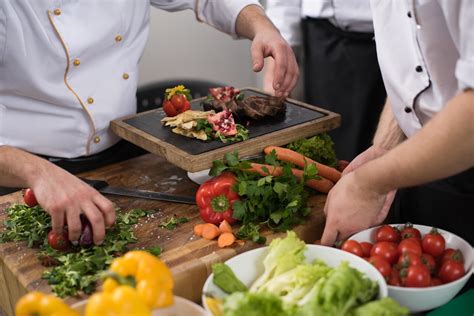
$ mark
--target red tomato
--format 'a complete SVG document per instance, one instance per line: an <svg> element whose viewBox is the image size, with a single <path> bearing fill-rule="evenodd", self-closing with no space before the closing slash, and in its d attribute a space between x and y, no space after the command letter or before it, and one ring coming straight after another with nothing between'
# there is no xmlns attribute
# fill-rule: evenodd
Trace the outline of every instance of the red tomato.
<svg viewBox="0 0 474 316"><path fill-rule="evenodd" d="M389 280L391 276L392 270L390 263L385 260L382 256L378 255L374 255L370 257L368 261L379 271L386 280Z"/></svg>
<svg viewBox="0 0 474 316"><path fill-rule="evenodd" d="M60 251L64 251L68 250L71 244L68 238L68 234L66 230L63 231L62 234L57 234L55 233L51 230L48 234L48 242L51 247L55 249Z"/></svg>
<svg viewBox="0 0 474 316"><path fill-rule="evenodd" d="M394 268L392 268L390 277L388 281L388 284L394 286L401 286L400 273L400 272L398 269Z"/></svg>
<svg viewBox="0 0 474 316"><path fill-rule="evenodd" d="M422 247L424 252L430 254L435 257L442 255L445 249L445 241L444 237L440 234L438 232L434 227L431 232L425 235L422 240Z"/></svg>
<svg viewBox="0 0 474 316"><path fill-rule="evenodd" d="M440 279L438 278L431 278L431 282L430 286L435 286L442 285L442 283Z"/></svg>
<svg viewBox="0 0 474 316"><path fill-rule="evenodd" d="M395 243L383 241L375 243L371 251L371 256L377 255L381 256L391 264L397 261L399 254L398 256L397 246Z"/></svg>
<svg viewBox="0 0 474 316"><path fill-rule="evenodd" d="M426 287L430 286L431 282L430 272L426 267L421 265L422 266L411 266L404 271L401 272L402 285L408 287Z"/></svg>
<svg viewBox="0 0 474 316"><path fill-rule="evenodd" d="M443 283L446 283L451 282L458 279L462 277L465 273L464 267L462 263L451 260L446 260L441 266L438 273L438 276Z"/></svg>
<svg viewBox="0 0 474 316"><path fill-rule="evenodd" d="M362 248L363 252L363 256L366 257L370 257L370 253L373 246L373 244L368 242L361 242L360 245Z"/></svg>
<svg viewBox="0 0 474 316"><path fill-rule="evenodd" d="M409 237L417 238L421 240L421 234L419 230L413 227L413 226L411 223L407 223L401 231L400 234L402 239L411 238Z"/></svg>
<svg viewBox="0 0 474 316"><path fill-rule="evenodd" d="M363 257L364 255L363 250L361 246L357 241L353 240L346 240L342 245L341 249L348 252L352 253L360 257Z"/></svg>
<svg viewBox="0 0 474 316"><path fill-rule="evenodd" d="M186 99L186 97L182 94L174 94L171 98L170 100L174 106L178 111L182 109L184 104L184 102Z"/></svg>
<svg viewBox="0 0 474 316"><path fill-rule="evenodd" d="M400 237L399 233L397 229L389 225L384 225L380 227L379 227L376 232L375 239L376 242L380 242L382 241L398 243L400 239Z"/></svg>
<svg viewBox="0 0 474 316"><path fill-rule="evenodd" d="M413 266L424 265L420 256L412 252L406 252L399 256L399 258L398 263L397 263L400 269L404 268L408 268L409 266Z"/></svg>
<svg viewBox="0 0 474 316"><path fill-rule="evenodd" d="M422 252L422 249L420 243L415 238L411 237L411 238L404 239L399 243L398 248L398 253L401 255L405 253L406 252L412 252L419 256L421 256Z"/></svg>
<svg viewBox="0 0 474 316"><path fill-rule="evenodd" d="M34 206L38 205L38 203L32 189L28 188L23 191L23 198L26 205L30 207L34 207Z"/></svg>
<svg viewBox="0 0 474 316"><path fill-rule="evenodd" d="M163 109L167 116L169 117L173 117L179 114L179 113L170 100L165 100L163 103Z"/></svg>
<svg viewBox="0 0 474 316"><path fill-rule="evenodd" d="M462 263L464 263L464 260L462 252L458 249L455 250L451 248L447 248L443 253L443 254L440 261L442 263L441 264L448 260L452 260L455 261Z"/></svg>
<svg viewBox="0 0 474 316"><path fill-rule="evenodd" d="M425 253L422 253L421 257L420 257L422 262L428 269L431 273L431 274L435 274L436 268L436 262L433 256L429 254Z"/></svg>

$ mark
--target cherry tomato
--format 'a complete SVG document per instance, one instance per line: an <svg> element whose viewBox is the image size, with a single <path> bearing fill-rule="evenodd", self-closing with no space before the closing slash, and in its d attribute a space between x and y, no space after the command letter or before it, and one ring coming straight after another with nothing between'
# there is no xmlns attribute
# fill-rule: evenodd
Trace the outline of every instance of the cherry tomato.
<svg viewBox="0 0 474 316"><path fill-rule="evenodd" d="M370 253L373 246L373 244L368 242L361 242L360 244L362 248L363 252L363 256L366 257L370 257Z"/></svg>
<svg viewBox="0 0 474 316"><path fill-rule="evenodd" d="M179 111L183 108L184 102L186 99L186 97L182 94L174 94L171 98L170 100L176 109Z"/></svg>
<svg viewBox="0 0 474 316"><path fill-rule="evenodd" d="M434 228L433 228L430 233L427 234L423 237L422 242L422 247L424 252L430 254L435 257L442 255L445 249L445 240L443 236Z"/></svg>
<svg viewBox="0 0 474 316"><path fill-rule="evenodd" d="M391 264L397 261L399 254L398 256L397 246L395 243L391 242L381 241L383 242L379 242L375 243L371 251L371 256L378 255L380 255Z"/></svg>
<svg viewBox="0 0 474 316"><path fill-rule="evenodd" d="M406 270L401 272L401 277L402 285L408 287L426 287L430 286L431 282L431 278L429 270L425 266L421 265L422 266L409 266Z"/></svg>
<svg viewBox="0 0 474 316"><path fill-rule="evenodd" d="M392 270L390 263L381 256L379 255L374 255L370 257L368 261L379 271L386 280L389 280L391 276Z"/></svg>
<svg viewBox="0 0 474 316"><path fill-rule="evenodd" d="M404 239L399 243L398 248L398 253L401 255L405 253L406 252L412 252L419 256L421 256L422 252L422 250L421 246L419 242L416 238L410 237L412 238L408 238Z"/></svg>
<svg viewBox="0 0 474 316"><path fill-rule="evenodd" d="M435 286L442 285L442 283L440 279L438 278L431 278L431 282L430 286Z"/></svg>
<svg viewBox="0 0 474 316"><path fill-rule="evenodd" d="M167 116L169 117L173 117L179 114L179 113L170 100L165 100L163 103L163 109Z"/></svg>
<svg viewBox="0 0 474 316"><path fill-rule="evenodd" d="M28 188L23 191L23 198L26 205L30 207L34 207L34 206L38 205L38 203L32 189Z"/></svg>
<svg viewBox="0 0 474 316"><path fill-rule="evenodd" d="M428 269L432 275L434 275L436 270L436 261L432 255L426 253L422 253L421 257L420 257L422 262Z"/></svg>
<svg viewBox="0 0 474 316"><path fill-rule="evenodd" d="M443 253L443 254L440 261L441 264L448 260L451 260L456 261L462 263L464 263L464 258L462 252L458 249L447 248Z"/></svg>
<svg viewBox="0 0 474 316"><path fill-rule="evenodd" d="M377 229L375 236L375 241L378 242L384 241L398 243L400 239L400 235L397 229L389 225L383 225Z"/></svg>
<svg viewBox="0 0 474 316"><path fill-rule="evenodd" d="M424 265L420 256L412 252L406 252L402 254L401 254L397 263L397 264L400 269L404 268L408 268L409 266L413 266Z"/></svg>
<svg viewBox="0 0 474 316"><path fill-rule="evenodd" d="M346 240L342 245L341 249L348 252L352 253L360 257L363 257L364 255L363 250L361 246L357 241L353 240Z"/></svg>
<svg viewBox="0 0 474 316"><path fill-rule="evenodd" d="M48 242L51 247L57 250L61 251L65 251L69 249L71 245L69 240L68 238L68 234L66 230L63 230L62 234L57 234L55 233L51 230L48 234Z"/></svg>
<svg viewBox="0 0 474 316"><path fill-rule="evenodd" d="M409 237L417 238L421 240L421 234L419 230L413 227L414 226L410 223L407 223L403 228L400 233L402 239L411 238Z"/></svg>
<svg viewBox="0 0 474 316"><path fill-rule="evenodd" d="M394 286L401 286L400 273L401 272L397 269L395 268L392 268L389 280L388 279L388 284Z"/></svg>
<svg viewBox="0 0 474 316"><path fill-rule="evenodd" d="M446 260L441 266L439 270L438 275L439 279L444 283L452 282L453 281L458 279L462 277L465 273L464 267L462 263L451 260Z"/></svg>

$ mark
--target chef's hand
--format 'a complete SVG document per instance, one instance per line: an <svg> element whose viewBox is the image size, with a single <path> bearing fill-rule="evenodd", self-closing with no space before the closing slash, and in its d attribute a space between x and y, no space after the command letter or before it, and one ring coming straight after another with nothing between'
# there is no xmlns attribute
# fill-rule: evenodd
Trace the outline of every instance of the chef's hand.
<svg viewBox="0 0 474 316"><path fill-rule="evenodd" d="M364 179L359 179L360 183L354 179L358 176L353 172L364 164L385 154L388 151L378 146L372 146L352 160L350 164L345 168L341 179L329 193L324 210L326 217L326 224L322 239L322 244L330 246L334 245L335 241L344 239L359 231L380 223L385 219L395 196L396 191L391 191L387 193L383 193L377 192L376 188L370 188L370 186L364 186Z"/></svg>
<svg viewBox="0 0 474 316"><path fill-rule="evenodd" d="M288 96L295 86L299 77L299 70L294 53L289 44L283 38L278 30L266 16L264 12L259 6L253 5L249 5L242 10L237 19L236 24L236 33L252 40L251 51L253 67L254 72L258 72L262 70L264 65L264 59L268 57L273 58L275 63L274 72L273 87L276 96Z"/></svg>
<svg viewBox="0 0 474 316"><path fill-rule="evenodd" d="M67 222L70 241L74 244L78 241L81 234L81 227L80 214L83 213L89 220L92 226L93 234L93 241L97 245L102 243L105 237L105 228L111 227L115 220L115 210L112 202L105 198L97 191L76 177L51 163L45 161L40 164L38 172L30 186L34 193L38 202L46 212L50 214L52 221L52 228L55 233L60 234L63 232L63 227Z"/></svg>

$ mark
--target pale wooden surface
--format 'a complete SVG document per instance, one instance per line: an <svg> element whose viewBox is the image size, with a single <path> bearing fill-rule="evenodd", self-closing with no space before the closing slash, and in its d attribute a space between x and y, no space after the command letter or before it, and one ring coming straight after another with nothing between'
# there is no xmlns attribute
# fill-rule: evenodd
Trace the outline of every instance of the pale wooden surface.
<svg viewBox="0 0 474 316"><path fill-rule="evenodd" d="M212 263L223 261L237 254L261 246L250 242L223 249L218 248L215 241L208 241L195 237L192 232L194 224L201 222L198 212L197 206L122 197L107 196L122 209L140 208L149 209L160 209L156 216L140 223L134 231L139 241L130 248L149 247L159 245L165 250L161 257L171 267L176 283L175 294L199 302L203 284L210 272ZM190 181L183 170L154 155L150 154L83 174L90 179L106 179L111 185L163 191L164 192L193 195L199 186ZM24 243L0 243L0 310L7 316L13 315L14 306L19 297L29 291L35 290L51 292L47 282L41 279L41 275L45 269L36 258L37 250L27 248ZM320 237L324 223L323 208L326 196L318 195L311 198L310 203L313 210L306 223L295 228L299 236L307 242L312 242ZM190 218L188 222L171 231L157 227L162 219L174 214ZM20 192L0 197L0 223L6 218L4 209L12 203L22 201ZM73 303L85 297L68 298L68 303ZM266 233L269 241L278 235Z"/></svg>
<svg viewBox="0 0 474 316"><path fill-rule="evenodd" d="M114 133L130 142L162 157L185 170L192 172L200 171L211 167L214 160L219 159L227 152L238 151L241 157L249 156L261 152L264 147L271 144L277 146L284 145L296 140L315 135L319 133L337 128L340 124L341 120L340 115L293 99L287 99L297 105L327 114L326 116L270 133L241 142L236 143L197 155L192 155L173 145L151 135L128 124L124 121L130 118L147 114L148 112L135 114L118 119L111 122L111 128ZM251 88L244 88L250 90L259 91Z"/></svg>

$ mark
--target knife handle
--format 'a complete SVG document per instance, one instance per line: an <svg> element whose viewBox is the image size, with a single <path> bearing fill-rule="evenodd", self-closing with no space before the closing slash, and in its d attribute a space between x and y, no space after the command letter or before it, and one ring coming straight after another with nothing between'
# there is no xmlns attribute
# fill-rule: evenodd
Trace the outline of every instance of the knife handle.
<svg viewBox="0 0 474 316"><path fill-rule="evenodd" d="M80 179L97 190L103 189L104 188L108 186L108 184L106 181L100 180L87 179L85 178L79 177L79 179Z"/></svg>

